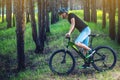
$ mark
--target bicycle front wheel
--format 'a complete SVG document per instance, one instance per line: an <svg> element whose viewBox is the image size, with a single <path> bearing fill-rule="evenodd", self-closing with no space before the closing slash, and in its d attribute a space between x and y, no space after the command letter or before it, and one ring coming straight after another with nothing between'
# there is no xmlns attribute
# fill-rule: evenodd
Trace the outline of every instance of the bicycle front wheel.
<svg viewBox="0 0 120 80"><path fill-rule="evenodd" d="M70 52L71 51L65 51L63 48L62 50L58 50L53 53L50 58L49 62L49 66L51 71L60 75L68 74L72 72L75 66L75 60L73 56Z"/></svg>
<svg viewBox="0 0 120 80"><path fill-rule="evenodd" d="M110 70L108 69L113 69L114 65L115 67L116 61L116 55L115 51L111 48L106 46L100 46L94 49L96 51L93 56L93 63L92 64L95 69L99 71Z"/></svg>

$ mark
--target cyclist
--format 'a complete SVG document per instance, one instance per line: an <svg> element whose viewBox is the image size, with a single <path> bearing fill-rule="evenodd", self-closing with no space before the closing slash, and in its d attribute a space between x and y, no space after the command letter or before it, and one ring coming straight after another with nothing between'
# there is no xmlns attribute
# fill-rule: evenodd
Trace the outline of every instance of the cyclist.
<svg viewBox="0 0 120 80"><path fill-rule="evenodd" d="M79 47L83 48L84 50L83 54L84 53L85 56L88 50L89 54L93 53L92 52L91 48L88 47L89 39L89 35L91 34L91 30L88 25L81 20L78 16L73 13L69 13L68 15L68 11L65 9L63 8L59 10L58 13L60 16L61 17L64 19L68 19L68 21L71 25L70 24L70 28L68 32L68 34L67 32L65 36L68 37L70 37L71 33L74 31L75 27L80 33L76 40L75 41L75 45L77 45ZM87 63L87 61L79 68L85 68L90 67L90 62L88 61Z"/></svg>

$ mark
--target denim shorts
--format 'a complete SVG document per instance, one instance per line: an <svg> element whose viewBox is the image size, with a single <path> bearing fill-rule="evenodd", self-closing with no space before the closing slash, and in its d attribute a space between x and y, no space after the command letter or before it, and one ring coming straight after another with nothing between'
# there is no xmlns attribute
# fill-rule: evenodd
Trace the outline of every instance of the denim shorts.
<svg viewBox="0 0 120 80"><path fill-rule="evenodd" d="M86 27L86 28L82 30L82 31L75 41L75 43L79 43L78 42L85 44L87 47L89 43L89 36L91 33L91 29L88 27Z"/></svg>

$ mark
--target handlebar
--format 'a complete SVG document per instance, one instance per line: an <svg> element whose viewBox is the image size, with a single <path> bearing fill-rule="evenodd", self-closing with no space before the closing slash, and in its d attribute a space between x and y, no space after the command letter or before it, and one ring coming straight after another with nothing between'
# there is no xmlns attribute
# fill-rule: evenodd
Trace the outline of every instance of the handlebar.
<svg viewBox="0 0 120 80"><path fill-rule="evenodd" d="M70 37L66 37L67 40L68 38L69 42L71 38Z"/></svg>

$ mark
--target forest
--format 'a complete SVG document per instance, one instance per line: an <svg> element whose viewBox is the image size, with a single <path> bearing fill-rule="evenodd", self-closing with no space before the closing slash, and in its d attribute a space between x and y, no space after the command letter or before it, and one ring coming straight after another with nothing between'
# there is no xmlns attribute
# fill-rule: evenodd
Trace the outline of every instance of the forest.
<svg viewBox="0 0 120 80"><path fill-rule="evenodd" d="M120 0L0 0L0 79L3 80L119 80L120 78L120 51L120 4ZM74 13L76 15L86 23L91 29L91 34L95 34L100 36L95 37L93 41L93 47L95 48L96 46L103 45L111 47L115 52L117 58L116 63L113 69L101 72L96 71L94 68L90 69L80 69L76 66L84 64L83 63L83 62L79 56L80 59L76 59L76 65L74 70L68 75L63 75L61 76L53 73L50 69L49 64L49 60L52 54L57 50L65 48L67 41L65 37L65 34L69 31L70 27L70 23L66 20L68 19L63 19L59 16L58 11L62 8L67 9L69 14L70 13ZM76 29L71 35L72 41L74 41L79 34L79 33ZM71 54L76 54L78 56L70 47L70 51L73 53ZM112 60L112 57L110 57L110 60ZM108 58L105 59L109 60Z"/></svg>

